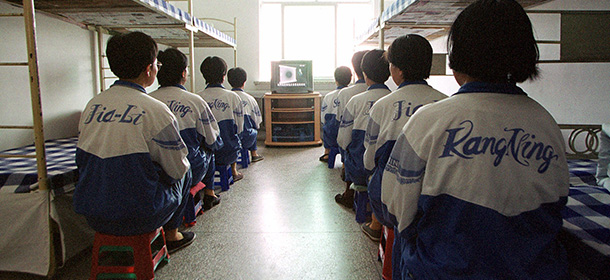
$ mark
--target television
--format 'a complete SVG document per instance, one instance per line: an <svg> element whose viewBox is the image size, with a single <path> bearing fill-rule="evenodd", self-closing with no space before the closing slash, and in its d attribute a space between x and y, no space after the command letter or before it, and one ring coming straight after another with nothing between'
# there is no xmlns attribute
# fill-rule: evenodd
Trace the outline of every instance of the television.
<svg viewBox="0 0 610 280"><path fill-rule="evenodd" d="M272 93L308 93L313 92L314 86L313 88L312 60L282 60L280 61L272 61L271 64L272 73L271 74L270 89Z"/></svg>

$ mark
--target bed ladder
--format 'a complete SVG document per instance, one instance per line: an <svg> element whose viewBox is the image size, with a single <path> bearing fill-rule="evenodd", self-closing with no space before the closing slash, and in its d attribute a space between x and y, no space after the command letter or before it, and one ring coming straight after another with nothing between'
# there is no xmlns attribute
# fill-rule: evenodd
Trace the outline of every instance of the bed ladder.
<svg viewBox="0 0 610 280"><path fill-rule="evenodd" d="M104 34L109 34L108 31L101 27L97 27L95 30L97 34L97 51L99 79L99 88L98 92L101 92L107 89L107 85L106 81L113 79L119 79L114 74L110 75L107 75L107 72L110 71L106 57L105 53Z"/></svg>
<svg viewBox="0 0 610 280"><path fill-rule="evenodd" d="M28 62L14 62L0 63L0 66L28 66L29 70L29 74L31 101L33 117L33 126L15 125L0 125L0 129L30 129L34 130L34 139L36 151L35 155L0 155L0 157L6 158L11 157L23 157L36 158L38 175L39 190L48 190L47 170L46 161L46 156L44 143L45 141L44 136L39 78L39 73L37 51L35 13L33 0L23 0L23 6L24 12L21 14L5 14L1 16L18 17L24 17L28 56Z"/></svg>
<svg viewBox="0 0 610 280"><path fill-rule="evenodd" d="M32 112L33 116L33 126L21 125L0 125L0 129L32 129L34 133L35 155L29 155L25 154L19 155L10 155L0 154L1 158L21 157L32 158L36 158L39 190L46 191L50 195L46 161L45 142L43 126L42 110L40 89L36 34L36 28L34 0L23 0L23 13L19 14L5 14L0 16L5 17L24 17L24 22L28 56L27 62L12 62L0 63L0 66L7 66L11 67L20 66L28 66ZM55 273L57 260L56 259L54 241L51 218L49 218L49 230L51 231L50 238L49 266L48 277L52 277ZM51 202L47 205L51 208Z"/></svg>

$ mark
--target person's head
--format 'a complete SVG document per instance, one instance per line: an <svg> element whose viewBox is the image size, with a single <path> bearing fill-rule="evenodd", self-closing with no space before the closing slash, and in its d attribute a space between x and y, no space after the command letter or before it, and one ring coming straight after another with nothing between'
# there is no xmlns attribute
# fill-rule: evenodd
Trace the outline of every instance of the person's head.
<svg viewBox="0 0 610 280"><path fill-rule="evenodd" d="M227 76L228 81L230 85L234 88L239 88L243 87L247 79L247 74L246 72L243 68L239 67L235 67L237 68L232 68L228 71Z"/></svg>
<svg viewBox="0 0 610 280"><path fill-rule="evenodd" d="M338 86L348 86L351 81L352 75L351 69L348 67L344 66L340 66L335 69L334 76L336 82Z"/></svg>
<svg viewBox="0 0 610 280"><path fill-rule="evenodd" d="M356 74L358 79L362 79L364 78L363 73L361 66L363 56L368 52L365 50L363 51L359 51L353 54L351 62L352 62L353 69Z"/></svg>
<svg viewBox="0 0 610 280"><path fill-rule="evenodd" d="M159 51L157 58L162 65L157 74L158 83L162 86L170 86L180 84L184 84L186 77L188 62L187 56L177 49L173 48L169 48L164 51Z"/></svg>
<svg viewBox="0 0 610 280"><path fill-rule="evenodd" d="M384 55L385 51L380 49L376 49L367 52L363 57L361 67L365 77L377 84L385 83L390 75L389 64Z"/></svg>
<svg viewBox="0 0 610 280"><path fill-rule="evenodd" d="M200 66L200 70L207 84L222 84L224 81L224 77L227 72L227 65L225 61L221 58L216 56L209 56L202 62Z"/></svg>
<svg viewBox="0 0 610 280"><path fill-rule="evenodd" d="M515 0L479 0L465 8L458 16L450 29L448 42L449 58L449 66L455 72L465 74L478 81L498 83L508 83L522 82L538 75L538 69L536 65L539 57L539 53L533 33L531 23L523 8Z"/></svg>
<svg viewBox="0 0 610 280"><path fill-rule="evenodd" d="M106 50L106 54L111 71L120 79L134 79L139 77L144 71L151 71L152 81L147 86L153 83L157 70L156 61L158 48L156 42L149 36L141 32L131 32L131 33L115 35L108 40Z"/></svg>
<svg viewBox="0 0 610 280"><path fill-rule="evenodd" d="M422 36L414 34L409 34L397 38L391 44L386 53L386 58L390 64L390 68L394 82L398 85L404 81L419 81L429 78L432 62L432 57L433 51L429 42ZM398 78L394 76L398 74Z"/></svg>

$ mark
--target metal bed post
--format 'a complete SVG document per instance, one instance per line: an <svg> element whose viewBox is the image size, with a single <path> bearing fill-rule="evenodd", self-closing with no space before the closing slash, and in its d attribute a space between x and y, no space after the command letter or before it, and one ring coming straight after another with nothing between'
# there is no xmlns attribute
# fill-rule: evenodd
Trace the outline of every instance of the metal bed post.
<svg viewBox="0 0 610 280"><path fill-rule="evenodd" d="M236 30L236 17L234 17L233 26L233 38L237 43ZM236 64L237 57L236 55L237 51L235 46L233 47L234 57L234 67L237 67L237 62Z"/></svg>
<svg viewBox="0 0 610 280"><path fill-rule="evenodd" d="M25 29L28 53L28 62L30 81L30 87L34 132L36 156L39 190L47 193L49 212L51 211L50 192L48 184L45 147L42 112L39 78L39 73L37 52L36 31L36 26L34 4L34 0L23 0ZM48 276L54 275L56 265L53 227L49 226L49 265ZM52 223L50 215L47 220L50 226Z"/></svg>
<svg viewBox="0 0 610 280"><path fill-rule="evenodd" d="M96 29L97 33L98 57L98 65L99 71L100 87L99 92L100 92L106 89L106 85L105 81L106 79L105 75L104 64L103 35L101 27Z"/></svg>
<svg viewBox="0 0 610 280"><path fill-rule="evenodd" d="M33 0L23 1L26 38L28 49L28 61L30 81L30 88L33 118L36 154L38 175L39 189L44 191L48 190L47 172L44 139L41 98L40 93L39 75L36 38L36 27L34 5Z"/></svg>
<svg viewBox="0 0 610 280"><path fill-rule="evenodd" d="M382 0L379 1L380 5L380 13L378 17L379 35L379 48L383 50L384 50L385 44L385 38L384 23L382 22L381 15L382 15L385 8L384 5L384 1Z"/></svg>
<svg viewBox="0 0 610 280"><path fill-rule="evenodd" d="M196 90L195 83L195 63L194 40L194 30L190 30L189 37L189 62L190 88L190 92L195 93L195 88ZM194 26L194 15L193 17L194 9L194 5L192 0L188 0L189 10L189 14L191 15L192 19L192 23Z"/></svg>

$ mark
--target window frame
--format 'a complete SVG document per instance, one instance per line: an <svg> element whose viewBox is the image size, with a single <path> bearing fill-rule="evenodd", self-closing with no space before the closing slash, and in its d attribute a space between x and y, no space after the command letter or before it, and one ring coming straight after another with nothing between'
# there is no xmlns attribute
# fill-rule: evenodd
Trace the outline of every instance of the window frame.
<svg viewBox="0 0 610 280"><path fill-rule="evenodd" d="M372 10L374 7L374 0L311 0L307 1L299 0L290 1L290 0L285 1L279 0L260 0L261 9L265 4L280 5L281 16L280 17L280 32L281 36L280 41L281 59L285 59L285 44L285 13L286 7L295 6L328 6L333 7L334 13L334 51L333 49L334 64L335 68L339 66L338 46L339 40L338 26L339 14L339 5L370 5ZM318 76L314 74L314 80L318 81L333 80L332 74L329 76ZM259 70L263 70L260 64L259 66ZM262 43L258 43L261 47L262 50ZM259 60L259 64L264 62Z"/></svg>

